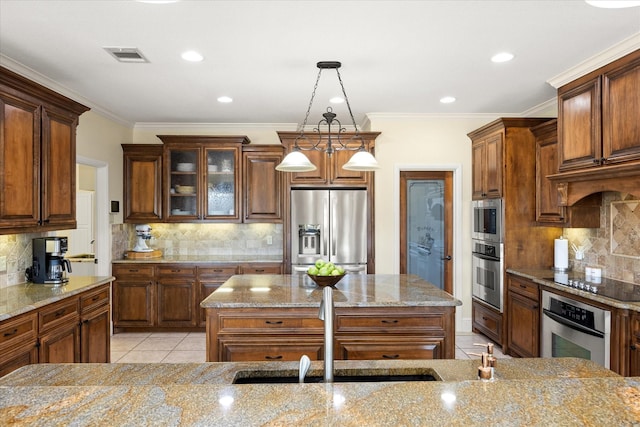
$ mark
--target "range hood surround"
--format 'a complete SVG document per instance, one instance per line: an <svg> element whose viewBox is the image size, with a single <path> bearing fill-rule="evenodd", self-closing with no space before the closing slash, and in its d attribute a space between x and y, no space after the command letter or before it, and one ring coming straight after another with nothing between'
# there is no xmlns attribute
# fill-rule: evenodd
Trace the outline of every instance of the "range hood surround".
<svg viewBox="0 0 640 427"><path fill-rule="evenodd" d="M565 172L547 176L547 178L558 183L558 202L560 206L572 206L589 195L609 191L624 193L629 193L640 198L640 162L634 162L629 164L606 166L596 169L581 170Z"/></svg>

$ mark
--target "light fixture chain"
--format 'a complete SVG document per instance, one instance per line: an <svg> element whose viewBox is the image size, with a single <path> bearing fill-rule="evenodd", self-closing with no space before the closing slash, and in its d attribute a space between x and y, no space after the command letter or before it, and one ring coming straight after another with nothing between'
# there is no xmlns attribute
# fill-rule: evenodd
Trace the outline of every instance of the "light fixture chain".
<svg viewBox="0 0 640 427"><path fill-rule="evenodd" d="M340 73L338 68L336 68L336 71L340 85L342 90L351 120L355 130L356 135L358 137L359 133L352 111L350 105L341 77Z"/></svg>
<svg viewBox="0 0 640 427"><path fill-rule="evenodd" d="M322 68L320 68L317 77L312 93L310 101L302 124L300 129L301 135L304 133L304 128L305 130L306 125L314 99L321 75L322 71Z"/></svg>

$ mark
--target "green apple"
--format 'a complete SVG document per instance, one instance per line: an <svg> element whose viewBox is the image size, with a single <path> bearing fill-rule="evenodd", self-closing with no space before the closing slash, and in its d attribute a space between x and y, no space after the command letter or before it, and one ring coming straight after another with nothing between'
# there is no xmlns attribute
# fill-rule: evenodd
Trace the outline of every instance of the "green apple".
<svg viewBox="0 0 640 427"><path fill-rule="evenodd" d="M315 262L315 266L319 269L321 268L325 265L325 261L323 259L319 259Z"/></svg>
<svg viewBox="0 0 640 427"><path fill-rule="evenodd" d="M326 266L330 272L331 271L333 270L335 266L332 262L329 262L325 264L325 268Z"/></svg>
<svg viewBox="0 0 640 427"><path fill-rule="evenodd" d="M320 269L318 275L323 276L328 276L330 273L330 271L324 267Z"/></svg>
<svg viewBox="0 0 640 427"><path fill-rule="evenodd" d="M341 273L340 273L339 269L335 268L335 269L331 271L331 275L333 276L337 276L343 274Z"/></svg>
<svg viewBox="0 0 640 427"><path fill-rule="evenodd" d="M338 266L337 265L336 270L339 271L340 276L341 275L345 273L345 272L344 268Z"/></svg>
<svg viewBox="0 0 640 427"><path fill-rule="evenodd" d="M319 270L318 269L317 267L313 266L312 266L308 268L307 273L311 275L317 275Z"/></svg>

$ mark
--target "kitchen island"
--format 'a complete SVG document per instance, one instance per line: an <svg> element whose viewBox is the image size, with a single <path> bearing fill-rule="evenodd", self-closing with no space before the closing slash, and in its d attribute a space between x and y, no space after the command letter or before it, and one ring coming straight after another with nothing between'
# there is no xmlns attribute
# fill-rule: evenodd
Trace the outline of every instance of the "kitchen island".
<svg viewBox="0 0 640 427"><path fill-rule="evenodd" d="M439 381L421 382L389 382L310 384L232 384L233 378L242 371L296 371L298 364L291 362L204 363L200 364L151 364L33 365L22 368L0 379L0 420L9 425L134 425L138 426L197 425L253 426L258 425L344 426L489 425L633 425L640 422L640 378L624 378L590 361L568 358L564 359L499 359L494 382L476 380L478 360L336 361L337 372L363 368L400 372L413 369L429 369ZM311 372L322 369L321 362L312 362Z"/></svg>
<svg viewBox="0 0 640 427"><path fill-rule="evenodd" d="M415 275L369 275L347 274L333 289L335 312L335 331L334 354L336 359L455 359L455 308L462 303L452 296ZM232 277L200 304L206 311L207 347L207 362L275 360L285 361L298 360L304 353L314 360L322 359L323 350L323 323L317 315L324 290L304 275L237 275Z"/></svg>

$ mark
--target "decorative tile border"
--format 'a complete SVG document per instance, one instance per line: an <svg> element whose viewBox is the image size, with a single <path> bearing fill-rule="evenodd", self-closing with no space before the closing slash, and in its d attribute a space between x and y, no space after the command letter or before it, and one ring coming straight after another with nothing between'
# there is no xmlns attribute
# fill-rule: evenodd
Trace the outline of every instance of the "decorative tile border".
<svg viewBox="0 0 640 427"><path fill-rule="evenodd" d="M610 253L615 256L627 257L636 259L640 259L640 200L632 201L611 201L611 210Z"/></svg>

